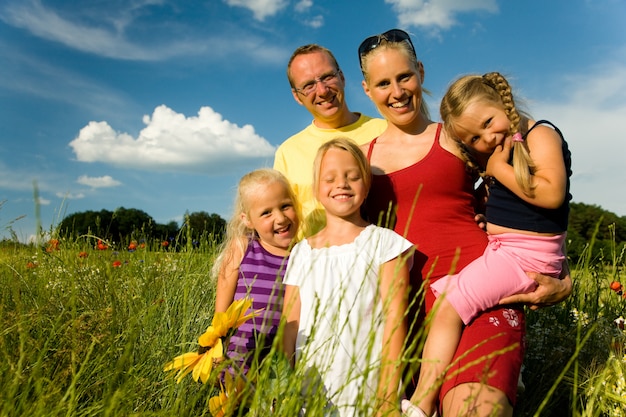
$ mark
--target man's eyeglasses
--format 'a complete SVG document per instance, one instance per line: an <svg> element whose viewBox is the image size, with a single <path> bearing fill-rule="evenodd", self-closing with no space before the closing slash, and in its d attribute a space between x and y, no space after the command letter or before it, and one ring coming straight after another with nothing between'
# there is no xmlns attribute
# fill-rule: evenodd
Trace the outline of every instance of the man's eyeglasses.
<svg viewBox="0 0 626 417"><path fill-rule="evenodd" d="M399 29L392 29L381 34L368 37L361 43L358 49L359 60L362 71L363 68L362 58L370 52L380 46L381 41L394 42L398 43L406 41L410 46L412 52L415 58L416 56L415 49L408 33Z"/></svg>
<svg viewBox="0 0 626 417"><path fill-rule="evenodd" d="M337 81L338 76L342 70L336 70L336 71L323 75L308 82L303 86L299 88L294 88L295 91L304 95L304 96L308 96L314 92L316 88L318 83L320 83L325 86L327 86Z"/></svg>

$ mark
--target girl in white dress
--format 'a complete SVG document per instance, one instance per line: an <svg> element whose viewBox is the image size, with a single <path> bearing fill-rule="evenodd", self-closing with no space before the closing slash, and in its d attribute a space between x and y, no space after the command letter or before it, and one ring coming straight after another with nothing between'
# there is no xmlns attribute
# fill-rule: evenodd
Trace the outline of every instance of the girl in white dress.
<svg viewBox="0 0 626 417"><path fill-rule="evenodd" d="M286 284L283 315L286 320L283 343L285 352L299 371L318 376L317 383L309 383L307 396L314 397L324 392L334 413L345 417L359 415L400 416L398 392L402 376L401 355L407 331L406 316L409 272L413 250L412 244L391 230L370 224L361 217L360 209L367 196L371 182L371 172L367 160L357 145L349 139L337 138L321 146L317 153L314 165L314 193L326 211L326 226L318 233L298 243L292 251L284 282Z"/></svg>

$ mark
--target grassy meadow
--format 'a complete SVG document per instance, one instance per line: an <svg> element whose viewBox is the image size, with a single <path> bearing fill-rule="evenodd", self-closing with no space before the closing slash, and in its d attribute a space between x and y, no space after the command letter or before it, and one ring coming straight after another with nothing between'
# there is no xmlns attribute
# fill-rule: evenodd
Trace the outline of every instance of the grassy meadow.
<svg viewBox="0 0 626 417"><path fill-rule="evenodd" d="M208 399L218 393L218 385L195 383L189 374L177 385L175 375L163 371L164 364L180 354L198 349L198 337L211 323L213 314L214 284L210 272L216 249L214 242L207 238L194 247L177 247L177 241L167 242L99 242L97 237L87 236L71 241L52 239L28 246L5 240L0 246L0 416L209 416ZM557 306L528 312L528 345L523 376L526 389L521 393L515 416L626 416L626 336L619 318L625 315L626 298L616 282L626 283L624 253L612 253L601 259L586 259L581 265L573 265L574 292L570 298ZM300 405L294 399L294 382L283 381L279 384L260 381L263 387L248 393L257 405L249 415L295 416ZM279 371L280 363L265 371L265 375L293 375ZM277 391L278 403L267 399L268 390ZM323 415L322 411L310 406L308 415Z"/></svg>

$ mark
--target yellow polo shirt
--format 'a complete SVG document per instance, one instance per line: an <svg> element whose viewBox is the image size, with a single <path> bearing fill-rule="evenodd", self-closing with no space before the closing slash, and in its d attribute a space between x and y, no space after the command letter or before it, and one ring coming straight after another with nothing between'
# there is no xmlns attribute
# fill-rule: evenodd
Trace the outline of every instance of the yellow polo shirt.
<svg viewBox="0 0 626 417"><path fill-rule="evenodd" d="M387 126L387 122L382 119L369 117L361 114L358 120L354 123L338 129L320 129L312 123L306 128L292 136L282 143L275 153L274 168L282 173L288 178L302 209L301 236L309 236L314 234L324 226L325 220L324 210L320 203L315 199L312 187L313 179L313 164L317 151L321 145L337 137L347 137L353 140L359 145L366 144L381 134Z"/></svg>

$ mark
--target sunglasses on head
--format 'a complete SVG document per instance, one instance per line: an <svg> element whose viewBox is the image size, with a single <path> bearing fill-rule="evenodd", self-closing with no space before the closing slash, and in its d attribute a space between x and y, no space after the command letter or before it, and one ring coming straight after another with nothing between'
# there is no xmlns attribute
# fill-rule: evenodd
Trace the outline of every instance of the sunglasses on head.
<svg viewBox="0 0 626 417"><path fill-rule="evenodd" d="M370 52L380 46L381 41L394 42L400 43L406 41L409 45L414 56L416 56L414 47L408 33L399 29L392 29L378 35L371 36L365 39L360 45L358 49L359 59L361 69L363 69L362 58Z"/></svg>

